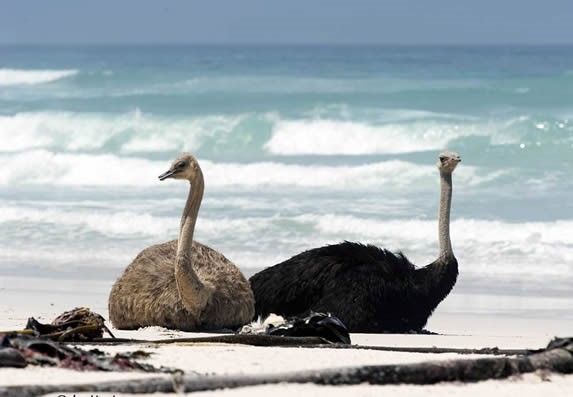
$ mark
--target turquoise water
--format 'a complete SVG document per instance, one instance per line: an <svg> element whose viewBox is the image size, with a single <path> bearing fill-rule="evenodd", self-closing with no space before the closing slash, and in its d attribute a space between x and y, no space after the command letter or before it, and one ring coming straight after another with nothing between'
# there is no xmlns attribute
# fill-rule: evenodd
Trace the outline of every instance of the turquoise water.
<svg viewBox="0 0 573 397"><path fill-rule="evenodd" d="M573 177L573 47L187 47L23 47L0 47L0 274L113 279L143 247L175 237L187 187L183 183L158 181L156 176L166 170L171 160L183 150L196 153L206 176L206 191L195 238L223 252L249 274L311 247L347 239L373 243L403 252L420 266L432 261L437 253L438 176L434 164L441 149L458 151L464 160L455 172L452 237L461 272L459 288L466 291L532 291L551 296L573 293Z"/></svg>

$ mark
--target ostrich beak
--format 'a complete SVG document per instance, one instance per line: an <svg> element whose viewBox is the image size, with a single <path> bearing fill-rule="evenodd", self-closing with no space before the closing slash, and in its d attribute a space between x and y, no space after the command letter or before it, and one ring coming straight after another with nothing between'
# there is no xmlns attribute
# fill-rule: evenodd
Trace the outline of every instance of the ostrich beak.
<svg viewBox="0 0 573 397"><path fill-rule="evenodd" d="M162 181L170 177L171 177L175 174L175 170L169 170L164 173L158 176L159 180Z"/></svg>

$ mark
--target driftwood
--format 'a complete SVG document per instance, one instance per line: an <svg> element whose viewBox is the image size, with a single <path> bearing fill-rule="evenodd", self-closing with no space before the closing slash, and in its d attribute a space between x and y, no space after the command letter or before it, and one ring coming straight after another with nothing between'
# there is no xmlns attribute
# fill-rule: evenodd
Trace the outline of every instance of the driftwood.
<svg viewBox="0 0 573 397"><path fill-rule="evenodd" d="M73 342L76 345L114 345L145 344L149 345L160 344L185 344L218 343L239 344L243 345L260 346L293 347L339 349L372 350L404 352L415 353L445 353L468 354L497 355L521 355L536 352L528 349L501 349L497 347L489 348L491 347L473 349L461 348L419 347L370 346L366 345L355 345L336 343L332 343L320 337L289 337L285 336L236 334L238 335L226 335L206 337L184 338L176 338L156 340L131 339L125 338L96 338L90 341Z"/></svg>
<svg viewBox="0 0 573 397"><path fill-rule="evenodd" d="M397 384L432 384L451 381L468 382L475 382L488 379L503 379L515 375L543 370L566 374L573 374L573 338L553 340L545 350L527 355L516 357L503 357L457 360L400 365L365 366L336 369L316 370L267 375L243 376L211 376L199 375L189 376L175 375L170 378L157 378L74 385L45 385L0 387L0 396L11 397L33 397L49 393L64 391L69 392L110 392L121 393L190 392L279 383L310 383L322 385L353 385L364 383L376 385Z"/></svg>
<svg viewBox="0 0 573 397"><path fill-rule="evenodd" d="M90 341L75 342L72 344L101 345L114 345L137 344L173 344L214 343L241 344L255 346L283 346L306 347L309 345L322 345L331 346L334 344L323 338L314 336L312 337L297 337L250 334L234 334L226 335L205 337L183 338L176 338L156 340L126 339L128 338L95 338Z"/></svg>
<svg viewBox="0 0 573 397"><path fill-rule="evenodd" d="M394 351L392 352L423 353L432 354L449 353L453 353L465 355L468 354L493 355L501 355L510 356L530 354L539 350L521 349L501 349L497 347L489 348L469 348L425 347L410 347L388 346L349 345L340 344L323 345L309 345L301 346L299 347L323 349L342 349L365 350ZM296 347L294 346L283 346L286 347Z"/></svg>

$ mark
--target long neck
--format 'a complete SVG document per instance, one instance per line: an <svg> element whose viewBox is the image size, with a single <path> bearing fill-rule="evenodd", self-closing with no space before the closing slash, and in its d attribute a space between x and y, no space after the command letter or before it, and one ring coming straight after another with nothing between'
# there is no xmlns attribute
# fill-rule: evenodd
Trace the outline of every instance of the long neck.
<svg viewBox="0 0 573 397"><path fill-rule="evenodd" d="M452 172L440 172L441 188L439 214L439 258L447 260L453 258L454 258L450 237L450 214L452 194Z"/></svg>
<svg viewBox="0 0 573 397"><path fill-rule="evenodd" d="M190 254L191 250L195 226L204 190L204 180L201 172L199 171L195 180L190 185L189 193L187 199L180 223L180 229L177 254L178 259L186 250Z"/></svg>
<svg viewBox="0 0 573 397"><path fill-rule="evenodd" d="M440 172L441 186L439 216L439 256L435 261L427 266L417 269L415 273L421 305L426 308L425 314L429 316L435 308L448 294L455 284L458 274L458 266L457 261L454 256L451 244L449 228L452 191L452 174ZM427 318L426 316L422 323L418 324L419 327L423 327Z"/></svg>
<svg viewBox="0 0 573 397"><path fill-rule="evenodd" d="M209 296L208 292L203 284L193 269L192 263L193 257L192 252L193 238L194 230L204 190L204 181L200 168L191 184L189 193L182 217L176 256L175 272L175 276L180 296L185 307L191 314L198 317L205 305Z"/></svg>

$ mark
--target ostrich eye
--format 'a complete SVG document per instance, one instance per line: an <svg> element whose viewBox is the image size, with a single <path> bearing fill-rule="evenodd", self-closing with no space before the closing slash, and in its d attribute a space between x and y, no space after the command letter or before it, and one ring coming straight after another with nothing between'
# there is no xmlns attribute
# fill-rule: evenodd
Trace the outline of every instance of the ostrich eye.
<svg viewBox="0 0 573 397"><path fill-rule="evenodd" d="M442 156L440 156L439 159L442 163L443 162L446 160L446 157Z"/></svg>
<svg viewBox="0 0 573 397"><path fill-rule="evenodd" d="M186 165L185 164L184 162L180 162L176 164L176 168L182 168Z"/></svg>

